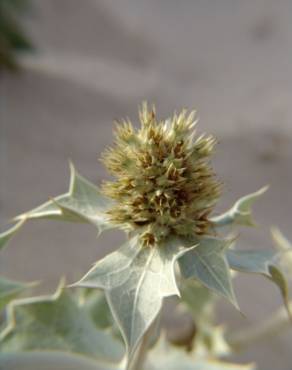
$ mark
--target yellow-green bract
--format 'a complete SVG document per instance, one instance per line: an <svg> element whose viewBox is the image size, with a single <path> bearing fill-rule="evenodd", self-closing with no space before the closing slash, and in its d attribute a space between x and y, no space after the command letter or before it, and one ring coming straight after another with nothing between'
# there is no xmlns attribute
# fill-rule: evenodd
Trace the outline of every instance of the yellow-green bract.
<svg viewBox="0 0 292 370"><path fill-rule="evenodd" d="M130 121L123 121L117 127L115 134L115 146L104 153L103 161L110 173L115 176L115 180L103 184L103 192L115 201L114 205L109 211L110 221L118 225L123 229L139 233L144 244L148 246L158 245L162 241L168 237L183 236L204 235L211 232L211 224L208 217L218 199L220 187L209 163L209 158L214 149L215 139L211 136L202 135L197 137L195 127L196 123L195 112L188 114L186 110L166 120L159 120L156 115L154 107L150 111L145 103L140 112L140 118L141 128L136 131Z"/></svg>

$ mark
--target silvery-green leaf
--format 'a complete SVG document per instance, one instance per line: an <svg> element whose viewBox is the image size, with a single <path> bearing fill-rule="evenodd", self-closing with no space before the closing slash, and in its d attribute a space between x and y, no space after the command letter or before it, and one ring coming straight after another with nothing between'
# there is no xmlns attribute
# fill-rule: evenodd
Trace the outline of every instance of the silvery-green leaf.
<svg viewBox="0 0 292 370"><path fill-rule="evenodd" d="M279 258L279 253L269 250L229 250L226 255L230 268L239 271L247 273L254 273L261 274L267 277L275 283L279 288L288 311L289 313L288 290L288 286L284 275L281 271L277 265Z"/></svg>
<svg viewBox="0 0 292 370"><path fill-rule="evenodd" d="M70 168L71 173L69 191L62 195L55 197L42 205L28 212L16 217L16 220L31 219L40 219L44 218L49 219L54 219L63 221L78 222L93 223L100 231L111 226L107 222L105 213L111 204L111 201L103 196L98 188L76 172L75 169L71 163Z"/></svg>
<svg viewBox="0 0 292 370"><path fill-rule="evenodd" d="M277 247L281 250L280 251L286 252L287 251L292 251L292 244L283 234L278 228L274 227L271 230L272 237L275 243L276 247Z"/></svg>
<svg viewBox="0 0 292 370"><path fill-rule="evenodd" d="M2 233L0 233L0 250L4 248L11 239L18 231L21 227L25 221L25 219L23 219L12 227L6 231Z"/></svg>
<svg viewBox="0 0 292 370"><path fill-rule="evenodd" d="M119 249L98 262L76 285L79 286L104 289L113 314L122 332L126 345L129 359L131 358L141 338L153 322L161 309L163 298L169 296L179 294L174 273L174 267L175 261L187 251L178 240L172 240L167 244L157 247L146 247L141 244L138 237L134 237L128 241Z"/></svg>
<svg viewBox="0 0 292 370"><path fill-rule="evenodd" d="M230 353L230 349L224 337L224 328L219 326L215 326L214 321L214 312L216 300L216 295L209 289L192 279L182 279L180 286L181 297L180 306L185 307L192 317L195 325L196 330L193 345L195 349L196 357L216 356L216 357L229 354Z"/></svg>
<svg viewBox="0 0 292 370"><path fill-rule="evenodd" d="M280 260L280 264L291 278L292 278L292 244L282 233L279 229L274 227L271 231L272 237L274 241L274 243L277 248L281 253Z"/></svg>
<svg viewBox="0 0 292 370"><path fill-rule="evenodd" d="M13 281L0 277L0 311L12 300L22 293L25 290L29 288L32 284L26 283L22 283L14 281Z"/></svg>
<svg viewBox="0 0 292 370"><path fill-rule="evenodd" d="M15 300L11 302L8 307L6 327L0 335L0 352L12 352L36 350L56 350L68 352L74 352L102 360L107 361L117 361L121 359L123 355L123 351L122 344L111 337L109 333L97 329L92 320L76 303L69 293L60 287L54 295Z"/></svg>
<svg viewBox="0 0 292 370"><path fill-rule="evenodd" d="M213 325L209 325L205 327L205 329L198 332L195 337L194 348L193 353L197 359L213 358L219 358L224 357L231 354L231 349L225 338L226 334L225 326L217 326Z"/></svg>
<svg viewBox="0 0 292 370"><path fill-rule="evenodd" d="M275 262L277 258L277 252L270 250L228 250L226 254L227 258L230 268L238 271L250 273L260 273L265 275L269 275L269 266Z"/></svg>
<svg viewBox="0 0 292 370"><path fill-rule="evenodd" d="M179 263L180 269L183 277L187 279L192 278L198 281L205 286L228 300L238 309L238 306L232 286L230 270L225 256L226 250L230 245L232 241L219 239L211 237L205 237L198 240L198 245L180 258Z"/></svg>
<svg viewBox="0 0 292 370"><path fill-rule="evenodd" d="M194 354L185 351L168 343L165 339L165 337L161 337L157 345L150 351L145 365L143 370L254 370L253 365L240 365L217 361L213 360L205 359L200 359L196 358Z"/></svg>
<svg viewBox="0 0 292 370"><path fill-rule="evenodd" d="M204 326L206 322L212 321L213 317L213 310L214 306L215 296L212 291L199 283L193 279L182 279L180 286L181 300L181 305L187 308L188 311L191 315L195 323L200 326L201 324Z"/></svg>
<svg viewBox="0 0 292 370"><path fill-rule="evenodd" d="M88 288L89 289L82 288L78 293L78 305L89 314L92 318L95 324L98 328L105 329L113 327L115 323L108 304L104 291L96 289L92 289Z"/></svg>
<svg viewBox="0 0 292 370"><path fill-rule="evenodd" d="M21 293L31 285L31 284L17 282L13 281L0 277L0 312L9 301L13 299ZM14 235L15 235L22 225L24 221L21 221L8 230L0 234L0 250L4 248Z"/></svg>
<svg viewBox="0 0 292 370"><path fill-rule="evenodd" d="M267 191L268 187L267 186L262 188L256 192L252 193L241 198L233 205L233 207L224 213L218 216L211 218L212 223L217 227L224 226L234 225L253 226L255 224L252 217L252 206L257 199Z"/></svg>
<svg viewBox="0 0 292 370"><path fill-rule="evenodd" d="M29 352L9 353L0 353L0 370L122 370L121 365L107 364L103 364L87 357L76 354L72 354L56 351L33 351Z"/></svg>

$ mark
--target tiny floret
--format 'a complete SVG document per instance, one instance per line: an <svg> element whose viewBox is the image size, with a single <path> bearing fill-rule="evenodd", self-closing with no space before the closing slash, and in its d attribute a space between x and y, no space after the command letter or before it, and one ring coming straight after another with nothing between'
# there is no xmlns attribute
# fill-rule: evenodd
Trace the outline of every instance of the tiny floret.
<svg viewBox="0 0 292 370"><path fill-rule="evenodd" d="M215 205L220 195L220 186L209 163L209 158L213 151L216 140L211 136L202 135L196 136L195 126L197 122L195 112L188 113L184 109L179 115L175 114L171 119L163 120L158 120L156 115L155 108L148 109L146 102L142 107L139 114L141 126L137 131L129 120L120 122L116 127L114 147L107 150L103 156L103 162L110 173L115 177L114 181L105 182L102 189L105 195L114 200L114 205L108 212L109 221L130 232L138 232L145 246L157 245L169 236L199 236L207 234L211 231L211 223L208 217Z"/></svg>

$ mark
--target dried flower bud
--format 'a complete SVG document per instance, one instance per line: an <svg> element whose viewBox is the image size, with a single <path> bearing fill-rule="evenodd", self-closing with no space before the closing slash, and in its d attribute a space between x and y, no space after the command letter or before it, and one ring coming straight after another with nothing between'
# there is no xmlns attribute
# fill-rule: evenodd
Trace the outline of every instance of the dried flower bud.
<svg viewBox="0 0 292 370"><path fill-rule="evenodd" d="M116 181L103 183L103 192L116 202L108 213L110 221L127 230L139 232L145 245L154 245L171 235L186 236L207 234L210 228L209 214L218 200L220 187L208 162L208 158L212 153L215 143L214 137L202 135L195 140L195 112L188 114L184 109L179 115L175 114L171 120L161 121L157 120L154 107L150 111L145 103L140 112L141 129L135 130L130 121L124 121L117 127L115 146L104 153L103 162L111 174L115 176Z"/></svg>

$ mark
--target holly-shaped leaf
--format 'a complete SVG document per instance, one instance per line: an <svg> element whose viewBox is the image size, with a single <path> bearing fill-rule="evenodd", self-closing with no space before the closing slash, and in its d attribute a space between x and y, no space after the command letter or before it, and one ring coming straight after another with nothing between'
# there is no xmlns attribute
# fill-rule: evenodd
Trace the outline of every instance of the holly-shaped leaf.
<svg viewBox="0 0 292 370"><path fill-rule="evenodd" d="M30 283L22 283L14 281L13 281L0 277L0 311L12 300L22 293L27 289L33 285Z"/></svg>
<svg viewBox="0 0 292 370"><path fill-rule="evenodd" d="M100 232L105 229L110 227L106 217L106 212L113 202L103 196L98 188L76 172L74 166L70 163L70 173L71 171L69 191L66 193L50 200L42 205L28 212L16 217L16 220L35 219L52 219L64 221L90 223L96 226Z"/></svg>
<svg viewBox="0 0 292 370"><path fill-rule="evenodd" d="M284 275L278 266L279 258L280 258L279 253L271 250L229 250L227 253L227 258L230 268L234 270L249 273L254 273L261 274L268 278L276 284L280 290L286 307L291 316L289 308L288 295L288 286Z"/></svg>
<svg viewBox="0 0 292 370"><path fill-rule="evenodd" d="M22 226L25 221L25 218L24 218L12 227L6 231L2 233L0 233L0 250L4 248L15 234L17 233Z"/></svg>
<svg viewBox="0 0 292 370"><path fill-rule="evenodd" d="M166 341L165 336L162 336L157 344L150 352L143 370L213 370L254 370L254 365L240 365L217 361L207 358L203 359L199 359L195 357L193 353L189 353L181 349L170 344Z"/></svg>
<svg viewBox="0 0 292 370"><path fill-rule="evenodd" d="M109 333L97 329L92 319L85 311L81 309L67 291L60 286L54 295L15 300L8 307L7 325L0 335L0 352L11 352L45 350L56 350L75 353L74 352L105 361L117 361L121 359L123 355L123 345L118 341L113 339Z"/></svg>
<svg viewBox="0 0 292 370"><path fill-rule="evenodd" d="M19 221L15 225L6 231L0 234L0 250L6 246L9 241L20 229L27 220L32 219L53 219L61 221L65 221L86 223L90 223L96 226L99 232L112 227L112 225L107 222L106 211L112 205L112 201L104 197L98 188L78 174L72 164L70 164L71 173L69 190L68 192L53 199L34 209L15 218L15 221Z"/></svg>
<svg viewBox="0 0 292 370"><path fill-rule="evenodd" d="M220 326L216 326L214 323L216 296L213 292L193 279L183 279L180 284L181 300L180 306L186 309L192 317L195 325L195 334L192 346L194 349L196 357L206 357L206 355L218 357L225 356L230 353L230 349L224 337L224 328Z"/></svg>
<svg viewBox="0 0 292 370"><path fill-rule="evenodd" d="M30 283L22 283L13 281L0 277L0 312L9 302L9 301L15 298L25 290L33 285ZM7 246L8 243L21 227L24 221L21 221L15 225L8 230L0 234L0 250Z"/></svg>
<svg viewBox="0 0 292 370"><path fill-rule="evenodd" d="M121 248L99 261L95 265L75 286L79 286L104 289L113 314L120 328L126 344L128 356L129 362L140 340L157 316L162 306L162 302L164 297L175 295L179 294L174 272L174 266L177 259L187 252L180 241L175 239L171 240L163 245L152 247L146 247L142 244L137 236L135 236L124 244Z"/></svg>
<svg viewBox="0 0 292 370"><path fill-rule="evenodd" d="M233 205L233 207L224 213L218 216L211 218L211 220L215 227L226 226L238 225L247 226L254 226L255 224L252 215L252 206L257 199L267 191L268 187L267 185L256 192L252 193L241 198Z"/></svg>
<svg viewBox="0 0 292 370"><path fill-rule="evenodd" d="M202 324L204 326L206 322L212 321L214 304L215 300L215 296L212 291L199 283L193 279L182 279L180 286L181 300L181 306L185 307L192 317L197 326Z"/></svg>
<svg viewBox="0 0 292 370"><path fill-rule="evenodd" d="M283 234L278 228L274 227L273 227L271 231L272 237L275 245L277 249L281 252L280 257L280 264L287 273L289 276L291 280L292 276L292 244Z"/></svg>
<svg viewBox="0 0 292 370"><path fill-rule="evenodd" d="M213 358L220 358L225 357L231 354L231 349L229 345L226 340L226 331L224 326L217 326L213 324L198 332L195 337L193 353L195 357L199 359L212 357Z"/></svg>
<svg viewBox="0 0 292 370"><path fill-rule="evenodd" d="M211 237L205 237L198 240L198 246L191 250L179 259L179 265L183 277L187 279L191 278L198 281L209 289L229 300L237 309L238 306L232 286L230 270L225 255L227 249L233 241L227 240L223 240Z"/></svg>
<svg viewBox="0 0 292 370"><path fill-rule="evenodd" d="M292 244L283 234L278 228L274 227L271 230L272 237L276 247L281 251L284 252L292 252Z"/></svg>
<svg viewBox="0 0 292 370"><path fill-rule="evenodd" d="M114 320L112 315L104 293L102 290L94 289L94 290L89 288L87 289L82 288L77 290L76 298L79 306L84 310L91 316L95 323L97 327L101 329L105 329L112 328L115 324Z"/></svg>
<svg viewBox="0 0 292 370"><path fill-rule="evenodd" d="M79 288L81 289L76 289L77 293L77 300L78 304L82 309L86 311L88 315L92 318L95 324L98 329L105 329L110 332L113 337L117 339L123 343L123 338L120 330L113 316L106 298L105 292L101 289L83 288Z"/></svg>
<svg viewBox="0 0 292 370"><path fill-rule="evenodd" d="M269 269L270 265L275 263L277 258L278 253L274 251L270 250L228 250L226 256L227 254L227 259L231 269L238 271L250 273L260 273L265 275L269 275Z"/></svg>

